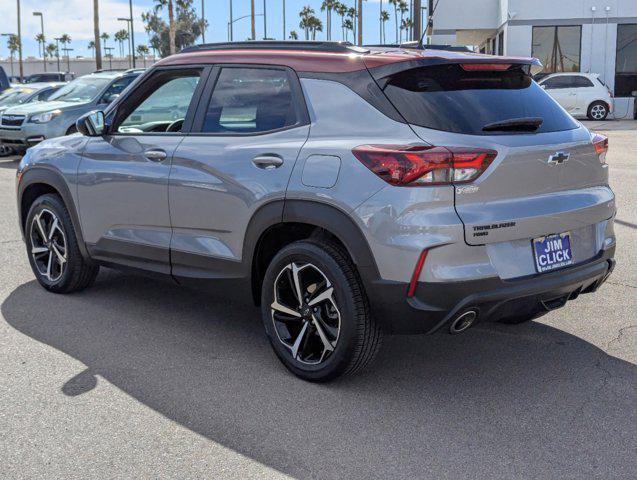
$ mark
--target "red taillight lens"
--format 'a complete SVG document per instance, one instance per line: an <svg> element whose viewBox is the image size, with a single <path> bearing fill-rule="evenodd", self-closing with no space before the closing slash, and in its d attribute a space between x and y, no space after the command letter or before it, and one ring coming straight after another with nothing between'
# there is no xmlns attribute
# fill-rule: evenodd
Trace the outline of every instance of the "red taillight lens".
<svg viewBox="0 0 637 480"><path fill-rule="evenodd" d="M599 160L602 165L606 164L605 157L606 159L606 154L608 150L608 139L606 136L599 134L594 134L592 138L592 143L598 156L599 156Z"/></svg>
<svg viewBox="0 0 637 480"><path fill-rule="evenodd" d="M466 71L504 71L508 70L511 66L511 64L499 63L466 63L464 64L460 64L461 68Z"/></svg>
<svg viewBox="0 0 637 480"><path fill-rule="evenodd" d="M427 255L427 251L425 248L421 253L415 266L409 286L408 291L406 296L410 298L414 296L420 274L424 265L425 260Z"/></svg>
<svg viewBox="0 0 637 480"><path fill-rule="evenodd" d="M485 171L497 155L497 151L457 147L411 146L389 145L364 145L352 149L353 154L368 168L386 182L398 186L440 185L455 183L467 183L475 180Z"/></svg>

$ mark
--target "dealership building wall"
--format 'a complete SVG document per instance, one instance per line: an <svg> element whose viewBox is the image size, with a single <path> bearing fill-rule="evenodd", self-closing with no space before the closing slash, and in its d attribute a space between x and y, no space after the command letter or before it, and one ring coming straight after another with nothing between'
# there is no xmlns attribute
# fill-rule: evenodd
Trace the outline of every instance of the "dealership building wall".
<svg viewBox="0 0 637 480"><path fill-rule="evenodd" d="M431 43L446 43L456 45L471 45L486 53L539 57L545 66L545 71L574 71L598 73L600 77L618 97L616 104L616 113L618 117L629 111L632 118L632 94L637 91L637 0L444 0L439 3L434 15L434 33Z"/></svg>

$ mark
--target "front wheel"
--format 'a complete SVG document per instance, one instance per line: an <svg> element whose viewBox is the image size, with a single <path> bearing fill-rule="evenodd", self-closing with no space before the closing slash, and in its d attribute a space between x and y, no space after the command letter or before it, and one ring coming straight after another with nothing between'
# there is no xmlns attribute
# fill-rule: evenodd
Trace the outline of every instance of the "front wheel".
<svg viewBox="0 0 637 480"><path fill-rule="evenodd" d="M587 117L591 120L603 120L607 118L609 111L608 106L604 102L600 101L596 101L591 104L588 109L587 113Z"/></svg>
<svg viewBox="0 0 637 480"><path fill-rule="evenodd" d="M90 263L82 257L69 213L61 198L57 195L47 194L36 199L30 208L25 226L25 232L27 251L32 269L39 283L46 289L55 293L69 293L87 288L94 282L100 267Z"/></svg>
<svg viewBox="0 0 637 480"><path fill-rule="evenodd" d="M371 314L367 298L357 271L348 255L335 245L320 241L299 241L286 246L274 257L265 274L262 292L262 316L266 333L277 356L290 371L301 378L310 381L328 381L341 375L353 373L368 364L373 358L379 347L381 333Z"/></svg>

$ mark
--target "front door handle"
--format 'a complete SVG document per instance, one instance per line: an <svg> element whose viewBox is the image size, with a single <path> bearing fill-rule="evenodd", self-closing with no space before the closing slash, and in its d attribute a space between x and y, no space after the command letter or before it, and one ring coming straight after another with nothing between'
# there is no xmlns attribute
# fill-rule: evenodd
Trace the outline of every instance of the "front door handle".
<svg viewBox="0 0 637 480"><path fill-rule="evenodd" d="M164 150L158 149L149 149L144 152L144 156L148 159L155 162L161 162L165 160L167 156L167 154Z"/></svg>
<svg viewBox="0 0 637 480"><path fill-rule="evenodd" d="M281 157L274 155L264 155L255 157L252 161L255 166L262 169L269 170L277 168L283 165L284 161Z"/></svg>

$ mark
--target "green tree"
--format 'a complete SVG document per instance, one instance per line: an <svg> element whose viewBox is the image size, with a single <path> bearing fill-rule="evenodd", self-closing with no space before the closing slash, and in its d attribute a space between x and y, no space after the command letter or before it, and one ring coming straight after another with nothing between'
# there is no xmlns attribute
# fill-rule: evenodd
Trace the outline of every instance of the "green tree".
<svg viewBox="0 0 637 480"><path fill-rule="evenodd" d="M338 3L334 6L334 10L341 18L341 39L345 41L345 30L344 26L345 14L346 16L348 10L347 6L340 2L336 2Z"/></svg>
<svg viewBox="0 0 637 480"><path fill-rule="evenodd" d="M388 12L386 10L382 10L380 18L382 27L381 32L381 43L384 44L386 43L386 38L385 25L387 21L388 21L390 17Z"/></svg>
<svg viewBox="0 0 637 480"><path fill-rule="evenodd" d="M332 23L331 18L332 12L334 8L338 2L334 0L324 0L321 5L321 11L326 11L326 20L327 36L327 40L330 41L331 39L331 29Z"/></svg>
<svg viewBox="0 0 637 480"><path fill-rule="evenodd" d="M91 54L94 58L95 50L95 45L96 45L94 41L89 41L88 45L87 43L87 47L91 52Z"/></svg>
<svg viewBox="0 0 637 480"><path fill-rule="evenodd" d="M408 10L408 6L406 1L404 0L400 0L398 4L398 9L400 13L400 33L399 42L397 43L401 43L403 40L402 36L402 32L405 26L404 23L404 16L405 14Z"/></svg>
<svg viewBox="0 0 637 480"><path fill-rule="evenodd" d="M354 25L351 19L348 18L343 21L343 27L345 34L344 40L349 42L349 33L350 29L353 33L354 28Z"/></svg>
<svg viewBox="0 0 637 480"><path fill-rule="evenodd" d="M119 47L120 55L121 58L124 58L125 54L124 43L129 40L129 35L127 30L123 29L118 31L114 34L114 40L119 43Z"/></svg>
<svg viewBox="0 0 637 480"><path fill-rule="evenodd" d="M290 32L289 37L292 40L298 40L299 37L298 36L297 32L293 30L293 31Z"/></svg>
<svg viewBox="0 0 637 480"><path fill-rule="evenodd" d="M15 54L19 51L20 47L20 43L17 35L13 34L8 36L7 42L7 46L9 50L10 54L10 62L11 74L13 77L14 71L13 65Z"/></svg>
<svg viewBox="0 0 637 480"><path fill-rule="evenodd" d="M351 30L352 30L353 39L355 42L356 38L356 23L357 13L356 8L352 7L351 7L347 9L347 18L351 20L352 26Z"/></svg>
<svg viewBox="0 0 637 480"><path fill-rule="evenodd" d="M43 58L45 55L45 47L46 41L45 36L41 33L40 33L35 36L35 39L38 43L39 53Z"/></svg>
<svg viewBox="0 0 637 480"><path fill-rule="evenodd" d="M398 7L400 0L388 0L390 5L391 4L394 8L395 30L395 44L399 44L399 33L398 12Z"/></svg>
<svg viewBox="0 0 637 480"><path fill-rule="evenodd" d="M193 45L202 32L202 23L193 6L193 0L173 0L175 6L173 24L174 22L175 38L174 51ZM158 15L159 9L156 8L141 15L145 24L145 28L149 35L149 45L163 57L171 54L170 26Z"/></svg>
<svg viewBox="0 0 637 480"><path fill-rule="evenodd" d="M149 48L145 45L141 44L139 45L138 45L136 49L137 53L142 59L144 68L146 67L146 57L149 53Z"/></svg>
<svg viewBox="0 0 637 480"><path fill-rule="evenodd" d="M45 53L48 57L52 58L55 56L59 56L58 48L56 44L52 43L46 44Z"/></svg>

